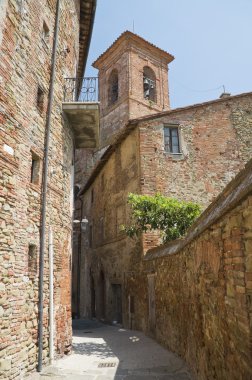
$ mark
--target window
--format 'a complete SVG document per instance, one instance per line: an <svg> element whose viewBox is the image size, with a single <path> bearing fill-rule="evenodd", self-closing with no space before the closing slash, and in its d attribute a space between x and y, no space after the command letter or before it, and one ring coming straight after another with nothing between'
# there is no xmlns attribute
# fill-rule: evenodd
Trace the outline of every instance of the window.
<svg viewBox="0 0 252 380"><path fill-rule="evenodd" d="M181 153L180 149L179 134L178 127L172 126L165 126L164 129L164 148L165 152L167 152L175 154Z"/></svg>
<svg viewBox="0 0 252 380"><path fill-rule="evenodd" d="M38 156L32 152L31 151L32 156L31 169L31 175L30 182L35 184L39 184L39 178L40 164L40 160Z"/></svg>
<svg viewBox="0 0 252 380"><path fill-rule="evenodd" d="M38 86L37 93L37 108L38 108L40 112L42 112L44 107L44 93L40 86Z"/></svg>
<svg viewBox="0 0 252 380"><path fill-rule="evenodd" d="M91 203L94 203L94 189L92 189L91 192Z"/></svg>
<svg viewBox="0 0 252 380"><path fill-rule="evenodd" d="M151 68L147 66L146 65L143 69L143 90L144 98L148 100L152 101L156 103L156 79L154 71Z"/></svg>
<svg viewBox="0 0 252 380"><path fill-rule="evenodd" d="M118 99L118 72L115 68L111 73L109 78L108 85L108 105L111 105L115 103Z"/></svg>
<svg viewBox="0 0 252 380"><path fill-rule="evenodd" d="M43 41L47 43L49 42L49 29L46 23L44 21L43 23L42 38Z"/></svg>
<svg viewBox="0 0 252 380"><path fill-rule="evenodd" d="M36 275L37 271L37 246L34 244L29 244L28 253L28 274L29 276Z"/></svg>

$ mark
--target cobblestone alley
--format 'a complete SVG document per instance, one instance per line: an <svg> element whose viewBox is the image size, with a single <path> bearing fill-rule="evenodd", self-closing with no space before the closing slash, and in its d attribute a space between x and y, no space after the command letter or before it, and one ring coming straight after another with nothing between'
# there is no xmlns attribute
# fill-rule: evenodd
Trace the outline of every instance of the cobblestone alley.
<svg viewBox="0 0 252 380"><path fill-rule="evenodd" d="M53 366L46 367L41 374L33 374L33 376L27 378L27 380L55 380L59 379L76 380L174 380L193 380L186 365L180 358L163 348L154 341L140 332L131 330L126 330L118 326L105 325L96 321L84 320L74 320L73 354L62 359L57 360Z"/></svg>

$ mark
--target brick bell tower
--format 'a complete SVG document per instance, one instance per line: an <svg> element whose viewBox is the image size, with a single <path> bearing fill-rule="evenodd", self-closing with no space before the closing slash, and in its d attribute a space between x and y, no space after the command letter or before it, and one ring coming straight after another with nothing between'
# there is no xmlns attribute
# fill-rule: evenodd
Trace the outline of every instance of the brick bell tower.
<svg viewBox="0 0 252 380"><path fill-rule="evenodd" d="M100 112L100 147L107 145L111 139L120 129L126 125L129 120L143 116L165 111L170 109L169 101L168 80L168 64L173 61L174 57L168 53L155 46L132 32L126 31L93 63L93 67L97 68L99 72Z"/></svg>

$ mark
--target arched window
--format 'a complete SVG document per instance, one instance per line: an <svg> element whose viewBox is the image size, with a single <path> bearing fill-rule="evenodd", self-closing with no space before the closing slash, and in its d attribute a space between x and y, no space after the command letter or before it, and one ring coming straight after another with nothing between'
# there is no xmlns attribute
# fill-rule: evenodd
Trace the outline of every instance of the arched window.
<svg viewBox="0 0 252 380"><path fill-rule="evenodd" d="M118 71L115 69L113 69L110 75L108 83L108 105L111 105L115 103L118 99Z"/></svg>
<svg viewBox="0 0 252 380"><path fill-rule="evenodd" d="M149 67L147 66L146 65L143 69L143 88L144 98L152 101L156 103L156 79L154 71Z"/></svg>

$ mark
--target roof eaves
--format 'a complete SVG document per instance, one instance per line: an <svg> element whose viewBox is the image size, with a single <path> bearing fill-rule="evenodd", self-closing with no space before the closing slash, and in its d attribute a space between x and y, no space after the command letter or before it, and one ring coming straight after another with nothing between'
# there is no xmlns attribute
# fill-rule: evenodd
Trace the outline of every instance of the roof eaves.
<svg viewBox="0 0 252 380"><path fill-rule="evenodd" d="M77 72L77 78L81 78L84 76L87 59L91 40L94 22L97 0L80 0L80 20L79 43L79 56Z"/></svg>
<svg viewBox="0 0 252 380"><path fill-rule="evenodd" d="M92 66L96 68L97 63L108 53L106 52L113 50L116 46L119 41L120 40L126 36L128 35L129 37L136 38L140 41L145 42L143 43L147 44L156 49L169 58L169 63L173 61L175 57L166 51L151 43L140 36L127 30L126 30L99 56L93 63Z"/></svg>
<svg viewBox="0 0 252 380"><path fill-rule="evenodd" d="M206 106L213 104L219 104L217 103L227 102L233 99L249 96L252 96L252 92L246 92L248 93L244 93L227 97L223 98L216 99L209 101L205 102L177 108L166 111L163 111L155 114L143 116L135 119L130 119L130 124L138 123L142 121L146 121L158 118L160 118L164 116L183 111Z"/></svg>

